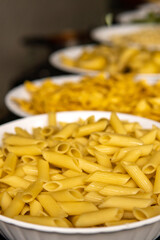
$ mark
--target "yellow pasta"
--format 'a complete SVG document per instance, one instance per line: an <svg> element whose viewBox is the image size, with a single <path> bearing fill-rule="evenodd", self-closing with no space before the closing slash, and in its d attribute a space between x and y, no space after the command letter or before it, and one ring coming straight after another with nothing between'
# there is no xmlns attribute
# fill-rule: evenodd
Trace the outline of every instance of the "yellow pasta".
<svg viewBox="0 0 160 240"><path fill-rule="evenodd" d="M131 177L127 174L120 174L111 172L107 172L97 171L93 173L88 176L86 180L88 182L96 181L104 183L111 184L123 185L128 182L128 181L130 178Z"/></svg>
<svg viewBox="0 0 160 240"><path fill-rule="evenodd" d="M37 181L39 180L36 181L29 185L29 187L23 192L22 197L23 201L27 203L33 201L42 190L43 188L43 182L41 181Z"/></svg>
<svg viewBox="0 0 160 240"><path fill-rule="evenodd" d="M85 201L77 202L79 201L73 202L61 202L63 201L59 202L59 204L64 211L69 215L78 215L89 212L97 211L98 209L93 203Z"/></svg>
<svg viewBox="0 0 160 240"><path fill-rule="evenodd" d="M107 197L106 198L102 203L100 203L99 207L101 208L105 208L116 207L121 208L125 210L131 211L132 210L136 207L141 208L145 208L151 206L154 202L154 200L152 199L145 199L123 196L111 196Z"/></svg>
<svg viewBox="0 0 160 240"><path fill-rule="evenodd" d="M40 203L45 210L49 215L50 216L55 217L62 218L67 216L66 212L62 209L58 203L54 200L52 196L45 194L41 195L40 194L37 198Z"/></svg>
<svg viewBox="0 0 160 240"><path fill-rule="evenodd" d="M4 163L3 169L6 173L11 174L13 174L15 170L17 162L17 156L13 153L9 153L6 158L5 162Z"/></svg>
<svg viewBox="0 0 160 240"><path fill-rule="evenodd" d="M138 123L129 123L126 121L121 121L115 113L111 113L111 120L104 118L96 121L94 116L90 116L86 120L80 119L76 122L71 123L61 122L57 122L55 114L50 112L47 125L43 127L32 128L32 133L28 133L23 129L17 127L14 134L5 133L0 151L0 208L1 214L18 220L36 224L60 227L98 227L111 226L129 223L142 220L159 214L160 196L159 179L160 171L159 160L160 132L158 127L154 126L150 129L142 129Z"/></svg>
<svg viewBox="0 0 160 240"><path fill-rule="evenodd" d="M72 221L75 226L78 227L87 227L99 225L103 224L107 221L113 221L120 220L122 218L123 214L123 210L118 208L110 208L108 209L101 209L97 211L93 212L87 213L82 214L79 216L74 217Z"/></svg>
<svg viewBox="0 0 160 240"><path fill-rule="evenodd" d="M122 165L128 173L140 188L141 188L146 192L152 192L153 190L153 186L149 179L147 177L140 169L136 164L130 162L126 162L122 161Z"/></svg>

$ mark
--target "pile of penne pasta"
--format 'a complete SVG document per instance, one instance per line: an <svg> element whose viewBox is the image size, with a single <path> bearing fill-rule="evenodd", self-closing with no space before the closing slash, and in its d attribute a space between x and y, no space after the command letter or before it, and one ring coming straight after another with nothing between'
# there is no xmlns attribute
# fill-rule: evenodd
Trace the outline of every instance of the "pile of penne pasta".
<svg viewBox="0 0 160 240"><path fill-rule="evenodd" d="M26 91L29 95L28 99L16 97L17 98L12 99L14 103L16 103L21 110L27 113L32 114L36 114L47 113L52 111L56 112L60 111L81 110L95 110L114 111L118 112L129 113L160 121L160 98L159 94L160 90L160 80L151 85L145 81L136 81L132 75L128 75L118 74L108 77L104 74L100 74L95 76L82 76L78 82L67 81L62 84L57 84L49 79L45 79L39 86L34 83L29 81L24 82L24 86Z"/></svg>
<svg viewBox="0 0 160 240"><path fill-rule="evenodd" d="M141 125L137 122L121 121L115 112L111 112L110 119L102 118L96 121L93 115L84 120L80 119L76 122L67 123L63 122L57 122L55 113L48 113L48 126L33 128L31 133L20 127L15 127L15 133L4 133L2 146L0 150L0 210L2 215L18 220L36 224L59 227L100 227L117 225L134 222L146 219L160 214L160 130L156 125L149 129L143 129Z"/></svg>

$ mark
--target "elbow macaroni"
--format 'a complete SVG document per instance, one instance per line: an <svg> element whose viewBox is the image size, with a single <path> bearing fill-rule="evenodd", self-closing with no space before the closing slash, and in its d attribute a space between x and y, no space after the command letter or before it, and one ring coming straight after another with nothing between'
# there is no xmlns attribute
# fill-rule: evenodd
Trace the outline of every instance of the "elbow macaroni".
<svg viewBox="0 0 160 240"><path fill-rule="evenodd" d="M49 113L48 126L33 129L33 134L29 134L24 130L17 127L14 134L5 134L3 138L3 143L0 153L1 160L0 169L1 173L0 180L0 208L1 214L15 219L36 224L60 227L83 227L110 226L134 222L155 216L160 214L160 191L159 182L160 170L159 155L160 150L159 146L160 142L159 132L159 128L147 129L143 130L139 124L130 124L125 121L121 121L115 113L111 113L111 121L107 119L102 119L96 122L93 117L70 124L64 123L58 124L56 120L55 114ZM152 141L147 141L151 135Z"/></svg>

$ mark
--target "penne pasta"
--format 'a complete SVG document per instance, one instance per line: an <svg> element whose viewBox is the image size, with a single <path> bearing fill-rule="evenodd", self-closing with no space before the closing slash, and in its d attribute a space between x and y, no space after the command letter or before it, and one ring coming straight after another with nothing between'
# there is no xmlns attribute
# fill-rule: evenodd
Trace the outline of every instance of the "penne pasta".
<svg viewBox="0 0 160 240"><path fill-rule="evenodd" d="M153 186L149 179L147 177L135 163L127 162L122 161L121 163L122 165L128 173L139 187L141 188L146 192L152 192L153 190Z"/></svg>
<svg viewBox="0 0 160 240"><path fill-rule="evenodd" d="M117 221L121 219L123 215L123 210L119 208L115 207L117 208L112 208L102 209L98 210L98 211L81 214L80 216L73 217L72 222L75 227L92 227L103 224L108 221Z"/></svg>

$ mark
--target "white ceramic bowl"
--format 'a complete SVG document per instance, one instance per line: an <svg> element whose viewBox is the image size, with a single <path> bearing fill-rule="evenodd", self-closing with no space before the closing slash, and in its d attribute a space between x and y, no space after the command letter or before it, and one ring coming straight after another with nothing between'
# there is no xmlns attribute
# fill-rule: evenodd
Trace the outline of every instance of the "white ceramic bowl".
<svg viewBox="0 0 160 240"><path fill-rule="evenodd" d="M19 221L0 215L0 232L6 239L13 240L28 240L32 239L37 240L96 240L118 240L116 239L124 240L122 239L131 240L152 240L160 235L160 216L158 216L145 220L133 223L110 227L83 228L62 228L42 226L23 222ZM45 126L47 123L47 115L43 114L20 119L4 124L0 126L0 138L1 140L4 132L8 132L13 133L16 126L18 126L30 131L32 127ZM57 113L57 117L58 121L61 120L68 122L76 121L80 117L84 119L91 115L95 115L95 118L98 119L102 117L110 118L110 112L96 111L73 111L68 112L63 112ZM119 118L122 120L127 120L131 122L139 122L143 128L151 128L153 124L160 127L160 123L147 119L136 116L125 114L118 113Z"/></svg>

